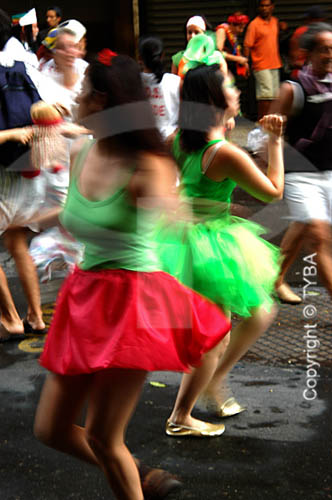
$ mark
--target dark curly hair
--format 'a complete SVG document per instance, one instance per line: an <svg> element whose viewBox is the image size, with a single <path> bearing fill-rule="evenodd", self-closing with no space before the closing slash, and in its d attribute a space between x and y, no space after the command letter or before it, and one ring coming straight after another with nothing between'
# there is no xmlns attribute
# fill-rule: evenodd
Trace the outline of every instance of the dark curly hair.
<svg viewBox="0 0 332 500"><path fill-rule="evenodd" d="M220 113L226 109L227 103L222 88L224 81L224 77L217 63L212 65L202 65L194 69L188 71L184 79L182 91L182 98L180 106L179 124L180 128L180 139L182 148L189 152L199 150L208 142L207 137L209 131L211 127L215 126L220 118Z"/></svg>
<svg viewBox="0 0 332 500"><path fill-rule="evenodd" d="M143 85L139 66L131 57L124 55L118 55L113 57L110 65L103 64L97 60L91 63L87 71L87 75L92 87L92 92L96 92L105 96L105 105L104 109L113 108L112 120L109 124L112 136L121 147L133 153L145 151L163 155L167 153L160 134L156 127L153 113Z"/></svg>

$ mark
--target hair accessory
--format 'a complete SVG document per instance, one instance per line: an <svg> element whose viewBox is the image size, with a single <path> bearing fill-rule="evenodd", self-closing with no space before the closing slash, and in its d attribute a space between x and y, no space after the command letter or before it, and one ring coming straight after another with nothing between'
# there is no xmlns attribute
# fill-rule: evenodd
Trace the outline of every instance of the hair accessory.
<svg viewBox="0 0 332 500"><path fill-rule="evenodd" d="M12 25L14 26L18 24L21 26L25 26L38 23L37 22L37 17L35 8L33 8L27 12L18 14L12 16Z"/></svg>
<svg viewBox="0 0 332 500"><path fill-rule="evenodd" d="M83 37L86 33L86 29L85 26L78 21L74 19L69 19L71 20L67 20L60 23L57 28L60 29L64 28L69 30L73 32L75 35L75 43L78 43Z"/></svg>
<svg viewBox="0 0 332 500"><path fill-rule="evenodd" d="M186 27L193 25L196 26L205 32L206 30L206 24L204 20L201 16L192 16L187 22Z"/></svg>
<svg viewBox="0 0 332 500"><path fill-rule="evenodd" d="M227 21L229 24L238 25L244 24L248 24L249 21L249 17L243 14L239 15L232 15L228 17Z"/></svg>
<svg viewBox="0 0 332 500"><path fill-rule="evenodd" d="M57 35L58 33L58 28L54 28L49 31L48 31L47 35L41 43L49 50L53 50L55 48Z"/></svg>
<svg viewBox="0 0 332 500"><path fill-rule="evenodd" d="M182 70L182 73L185 74L188 70L193 69L202 64L210 65L215 64L219 64L222 62L223 58L222 54L218 51L215 50L215 44L213 39L209 36L204 34L200 34L195 36L188 42L187 47L183 55L183 59L186 61Z"/></svg>
<svg viewBox="0 0 332 500"><path fill-rule="evenodd" d="M25 16L26 13L25 12L23 13L16 14L11 17L13 27L14 26L16 26L20 24L20 19L24 16Z"/></svg>
<svg viewBox="0 0 332 500"><path fill-rule="evenodd" d="M113 57L117 56L118 54L115 52L114 52L107 48L104 48L99 52L97 56L97 60L101 63L107 66L111 66Z"/></svg>

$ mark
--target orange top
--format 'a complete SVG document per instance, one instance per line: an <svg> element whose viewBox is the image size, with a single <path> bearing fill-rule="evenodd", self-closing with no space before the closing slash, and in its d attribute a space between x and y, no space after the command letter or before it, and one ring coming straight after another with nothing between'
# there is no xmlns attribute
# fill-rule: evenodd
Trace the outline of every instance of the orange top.
<svg viewBox="0 0 332 500"><path fill-rule="evenodd" d="M258 71L266 69L276 69L281 67L282 65L279 53L279 46L278 35L279 31L277 18L272 17L268 20L265 20L258 16L249 24L244 41L244 46L250 49L253 70Z"/></svg>

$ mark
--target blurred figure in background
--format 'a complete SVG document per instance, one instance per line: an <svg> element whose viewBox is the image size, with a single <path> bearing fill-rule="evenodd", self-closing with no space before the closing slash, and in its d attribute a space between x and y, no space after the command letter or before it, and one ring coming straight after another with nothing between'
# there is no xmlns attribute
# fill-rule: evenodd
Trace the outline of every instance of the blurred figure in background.
<svg viewBox="0 0 332 500"><path fill-rule="evenodd" d="M150 36L148 37L142 37L139 42L139 53L140 59L143 65L142 80L149 99L152 105L153 112L156 119L156 124L164 139L171 135L178 126L178 120L180 96L180 86L181 80L179 76L164 71L162 57L163 59L163 45L160 38Z"/></svg>
<svg viewBox="0 0 332 500"><path fill-rule="evenodd" d="M243 56L241 47L238 38L243 32L249 21L249 17L238 11L228 17L227 23L222 23L216 27L217 46L218 50L222 52L227 63L229 69L236 79L239 76L247 77L249 70L248 59Z"/></svg>
<svg viewBox="0 0 332 500"><path fill-rule="evenodd" d="M321 6L317 5L316 6L312 6L305 12L304 17L304 24L300 26L296 29L291 37L289 47L289 53L290 63L292 68L291 77L293 78L297 78L298 72L304 65L306 63L307 53L304 49L301 48L299 42L301 37L307 30L310 24L319 22L323 22L326 18L326 13Z"/></svg>
<svg viewBox="0 0 332 500"><path fill-rule="evenodd" d="M39 61L39 65L38 69L41 70L47 61L50 61L53 57L56 43L56 39L58 32L58 28L53 28L55 29L50 30L47 35L42 42L37 52L37 56Z"/></svg>
<svg viewBox="0 0 332 500"><path fill-rule="evenodd" d="M212 29L211 25L207 21L205 17L201 15L194 15L189 18L186 22L184 27L186 44L195 36L199 34L204 34L207 29ZM178 67L181 60L183 56L185 49L183 49L172 56L172 63L171 72L177 75L178 73Z"/></svg>
<svg viewBox="0 0 332 500"><path fill-rule="evenodd" d="M24 324L17 311L9 289L6 277L0 266L0 310L1 314L0 335L0 341L18 340L24 336L24 330L36 333L46 333L41 306L38 278L34 264L29 253L25 226L32 215L40 210L44 197L44 191L39 178L29 179L24 178L18 168L10 168L15 161L21 158L24 166L29 162L29 156L25 155L26 151L14 143L14 147L6 149L1 148L0 172L0 233L5 233L4 238L6 247L14 259L18 273L26 298L28 307ZM31 124L30 108L32 103L42 99L48 102L52 103L56 93L55 86L49 81L42 77L39 71L32 65L27 57L28 53L20 42L12 36L11 20L7 14L0 9L0 51L2 64L0 64L1 74L1 101L0 116L2 129L25 126ZM15 225L15 229L8 228Z"/></svg>
<svg viewBox="0 0 332 500"><path fill-rule="evenodd" d="M280 276L277 283L277 292L280 299L292 303L301 302L301 298L296 295L284 281L287 272L303 245L307 245L317 266L318 273L332 298L332 260L331 247L332 235L331 231L332 215L332 99L332 25L324 23L311 23L300 39L300 48L305 51L308 64L301 69L296 80L282 83L279 100L274 107L275 111L288 116L286 135L289 144L298 154L288 160L287 149L285 151L285 197L293 223L287 231L281 243L281 248L284 256Z"/></svg>
<svg viewBox="0 0 332 500"><path fill-rule="evenodd" d="M256 97L258 108L258 120L267 114L271 104L277 97L280 83L279 70L281 66L281 61L279 53L279 32L278 19L272 15L274 8L274 0L259 0L258 9L259 14L249 24L245 35L244 44L244 56L248 58L251 57L251 65L255 79Z"/></svg>
<svg viewBox="0 0 332 500"><path fill-rule="evenodd" d="M53 51L53 58L46 62L41 69L42 73L47 76L66 89L67 98L67 102L63 103L68 109L72 113L76 105L76 98L80 92L83 79L88 63L81 58L82 51L79 48L79 43L86 33L85 27L78 20L67 20L58 27L55 44Z"/></svg>
<svg viewBox="0 0 332 500"><path fill-rule="evenodd" d="M60 23L62 19L62 11L60 7L56 6L51 6L47 8L46 13L46 21L47 27L40 31L39 40L41 43L47 35L48 32L52 29L56 28Z"/></svg>
<svg viewBox="0 0 332 500"><path fill-rule="evenodd" d="M37 20L36 11L34 8L26 13L12 16L13 30L13 37L9 42L7 48L11 53L15 60L23 61L37 68L38 66L38 59L36 55L38 45L37 38L39 31ZM19 44L15 42L17 38ZM21 50L24 49L25 53Z"/></svg>

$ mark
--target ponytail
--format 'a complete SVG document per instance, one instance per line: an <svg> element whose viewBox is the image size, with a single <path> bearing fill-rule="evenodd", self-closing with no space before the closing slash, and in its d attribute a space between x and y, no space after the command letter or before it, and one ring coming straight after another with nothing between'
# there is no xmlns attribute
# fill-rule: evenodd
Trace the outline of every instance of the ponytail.
<svg viewBox="0 0 332 500"><path fill-rule="evenodd" d="M164 69L162 60L163 50L163 45L161 39L157 37L153 36L149 36L140 39L139 44L139 54L146 68L154 74L158 83L161 81L164 73Z"/></svg>

